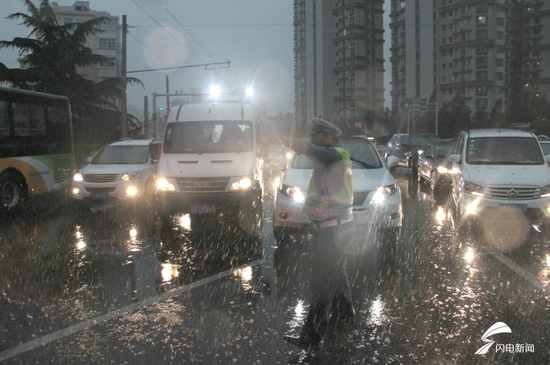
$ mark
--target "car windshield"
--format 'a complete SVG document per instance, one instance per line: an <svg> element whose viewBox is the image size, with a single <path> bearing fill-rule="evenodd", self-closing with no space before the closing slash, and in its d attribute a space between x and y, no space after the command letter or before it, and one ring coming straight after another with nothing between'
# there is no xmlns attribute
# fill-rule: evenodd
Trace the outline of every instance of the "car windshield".
<svg viewBox="0 0 550 365"><path fill-rule="evenodd" d="M104 164L144 164L148 162L149 150L149 146L137 145L118 145L116 146L107 146L94 157L91 163L95 165Z"/></svg>
<svg viewBox="0 0 550 365"><path fill-rule="evenodd" d="M210 121L206 122L182 122L169 124L167 128L164 143L164 153L207 153L230 152L247 152L252 151L253 145L253 134L252 123L249 121L219 121L213 122Z"/></svg>
<svg viewBox="0 0 550 365"><path fill-rule="evenodd" d="M550 143L541 143L541 146L544 154L546 155L550 155Z"/></svg>
<svg viewBox="0 0 550 365"><path fill-rule="evenodd" d="M363 139L358 139L356 140L340 140L338 145L343 148L349 151L353 169L374 169L383 167L383 165L378 154L372 144L368 143ZM293 160L291 166L295 169L314 169L314 164L310 159L302 155L296 155Z"/></svg>
<svg viewBox="0 0 550 365"><path fill-rule="evenodd" d="M486 137L484 138L472 138L468 140L466 159L467 163L475 165L477 164L496 165L536 165L544 163L537 140L535 138L499 137Z"/></svg>
<svg viewBox="0 0 550 365"><path fill-rule="evenodd" d="M447 157L451 155L453 151L454 145L455 144L438 144L436 145L435 146L435 150L434 157Z"/></svg>

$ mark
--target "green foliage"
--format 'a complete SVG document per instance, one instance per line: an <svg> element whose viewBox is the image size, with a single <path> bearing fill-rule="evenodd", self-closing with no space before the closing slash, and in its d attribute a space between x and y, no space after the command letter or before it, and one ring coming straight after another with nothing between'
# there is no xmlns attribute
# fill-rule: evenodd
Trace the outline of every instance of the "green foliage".
<svg viewBox="0 0 550 365"><path fill-rule="evenodd" d="M6 19L21 20L23 25L30 29L29 38L17 37L10 41L6 40L0 41L0 49L4 48L18 50L21 57L22 69L16 68L10 69L0 62L0 81L6 82L17 88L32 90L66 96L71 100L76 130L100 109L105 108L116 109L115 100L120 98L121 92L121 78L110 79L96 83L92 81L85 79L77 73L77 69L99 65L107 61L106 57L94 54L90 48L86 46L86 39L90 36L101 32L100 26L107 21L109 17L102 17L89 20L83 23L75 23L59 25L49 0L41 0L38 8L31 0L20 0L27 6L27 13L16 13L9 15ZM128 78L128 84L135 84L142 85L140 80L133 78ZM130 127L136 122L132 120Z"/></svg>

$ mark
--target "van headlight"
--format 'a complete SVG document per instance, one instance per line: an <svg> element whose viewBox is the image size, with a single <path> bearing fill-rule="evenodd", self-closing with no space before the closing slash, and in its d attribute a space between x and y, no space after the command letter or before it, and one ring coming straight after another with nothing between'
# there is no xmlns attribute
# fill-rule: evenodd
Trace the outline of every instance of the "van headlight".
<svg viewBox="0 0 550 365"><path fill-rule="evenodd" d="M396 183L393 184L378 188L375 193L372 199L372 201L376 204L382 204L385 200L387 198L396 193L397 189Z"/></svg>
<svg viewBox="0 0 550 365"><path fill-rule="evenodd" d="M540 196L541 198L545 198L550 197L550 185L549 185L542 187L540 190Z"/></svg>
<svg viewBox="0 0 550 365"><path fill-rule="evenodd" d="M464 191L467 193L478 196L484 196L484 190L482 186L468 182L464 182Z"/></svg>
<svg viewBox="0 0 550 365"><path fill-rule="evenodd" d="M133 180L139 177L140 173L140 171L133 171L135 172L130 172L126 173L121 176L121 181L126 181Z"/></svg>
<svg viewBox="0 0 550 365"><path fill-rule="evenodd" d="M230 190L244 190L249 189L252 185L252 180L249 178L242 178L232 183L230 187Z"/></svg>
<svg viewBox="0 0 550 365"><path fill-rule="evenodd" d="M175 189L174 185L169 182L164 178L160 178L157 180L157 184L158 190L163 191L175 191Z"/></svg>
<svg viewBox="0 0 550 365"><path fill-rule="evenodd" d="M83 180L83 175L80 173L76 173L75 175L74 173L73 180L77 182L82 182Z"/></svg>

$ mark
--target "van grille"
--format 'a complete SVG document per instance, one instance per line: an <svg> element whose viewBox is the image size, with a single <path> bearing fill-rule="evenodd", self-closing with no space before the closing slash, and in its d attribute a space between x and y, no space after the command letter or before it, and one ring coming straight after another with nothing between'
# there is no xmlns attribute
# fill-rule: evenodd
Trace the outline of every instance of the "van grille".
<svg viewBox="0 0 550 365"><path fill-rule="evenodd" d="M179 187L182 192L197 193L224 192L229 182L229 177L220 177L218 178L176 178L176 181Z"/></svg>
<svg viewBox="0 0 550 365"><path fill-rule="evenodd" d="M525 199L535 199L539 197L540 189L538 186L498 186L490 185L485 188L486 196L490 198L501 199L514 199L518 200Z"/></svg>
<svg viewBox="0 0 550 365"><path fill-rule="evenodd" d="M56 184L62 183L67 181L71 181L72 177L72 170L70 160L70 158L57 158L53 160L53 169L54 179Z"/></svg>
<svg viewBox="0 0 550 365"><path fill-rule="evenodd" d="M97 183L101 183L114 182L118 178L118 174L85 174L84 173L83 178L85 182Z"/></svg>

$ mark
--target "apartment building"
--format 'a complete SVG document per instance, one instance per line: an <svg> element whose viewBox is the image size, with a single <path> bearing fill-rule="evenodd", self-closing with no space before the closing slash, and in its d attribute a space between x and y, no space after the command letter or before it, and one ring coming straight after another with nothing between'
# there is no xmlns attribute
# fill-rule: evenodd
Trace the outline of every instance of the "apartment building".
<svg viewBox="0 0 550 365"><path fill-rule="evenodd" d="M434 96L440 109L456 98L472 111L481 110L490 111L497 103L505 110L512 101L528 96L541 97L550 95L550 31L550 3L546 1L526 0L435 0L428 2L417 0L391 0L391 55L392 79L391 83L392 111L404 115L404 97L430 98Z"/></svg>
<svg viewBox="0 0 550 365"><path fill-rule="evenodd" d="M57 18L59 24L80 23L99 17L108 17L109 21L101 26L103 32L90 36L87 40L87 46L90 47L93 53L105 56L109 59L105 64L97 66L78 69L78 73L85 78L92 81L97 82L110 78L121 76L121 67L120 63L121 57L121 29L118 16L111 16L108 12L92 10L89 1L76 1L70 6L61 6L56 2L52 2L52 7Z"/></svg>
<svg viewBox="0 0 550 365"><path fill-rule="evenodd" d="M383 1L351 0L294 0L294 30L295 76L295 116L297 121L306 122L317 115L329 120L346 120L371 118L374 114L383 112L384 94L383 77L384 73L383 42Z"/></svg>

